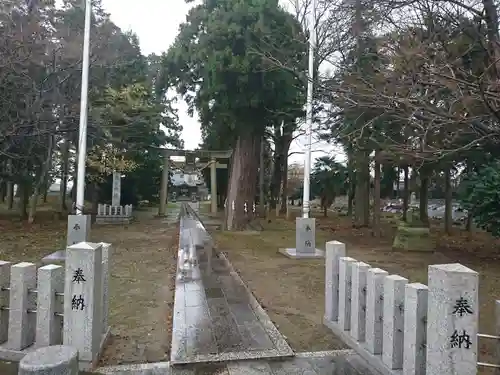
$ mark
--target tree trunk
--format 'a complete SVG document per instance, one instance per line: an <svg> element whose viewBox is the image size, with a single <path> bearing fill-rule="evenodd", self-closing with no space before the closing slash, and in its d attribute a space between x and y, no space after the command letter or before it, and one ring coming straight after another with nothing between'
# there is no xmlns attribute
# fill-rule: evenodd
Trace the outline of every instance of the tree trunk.
<svg viewBox="0 0 500 375"><path fill-rule="evenodd" d="M281 174L282 189L281 194L281 201L280 214L286 214L287 210L288 190L288 155L292 139L291 135L288 137L286 134L284 137L283 135L284 141L283 154L282 161L283 159Z"/></svg>
<svg viewBox="0 0 500 375"><path fill-rule="evenodd" d="M259 213L258 211L259 217L264 218L265 216L265 188L264 183L265 185L265 169L264 171L265 165L264 161L265 147L265 140L263 136L261 140L259 159Z"/></svg>
<svg viewBox="0 0 500 375"><path fill-rule="evenodd" d="M494 0L482 0L484 11L487 33L488 39L488 43L489 57L491 64L489 64L492 72L492 76L495 82L500 75L500 64L499 29L498 10Z"/></svg>
<svg viewBox="0 0 500 375"><path fill-rule="evenodd" d="M428 200L429 186L430 178L427 171L421 171L420 176L420 185L419 208L419 213L420 221L425 225L429 225L428 208Z"/></svg>
<svg viewBox="0 0 500 375"><path fill-rule="evenodd" d="M409 198L410 194L409 187L409 169L408 165L403 167L404 177L403 200L403 221L407 222L407 217L409 206Z"/></svg>
<svg viewBox="0 0 500 375"><path fill-rule="evenodd" d="M469 237L471 233L473 226L473 219L472 210L469 210L467 214L466 225L466 232L467 230ZM473 165L471 161L469 160L467 160L467 164L466 166L467 170L467 174L470 175L472 173L473 169Z"/></svg>
<svg viewBox="0 0 500 375"><path fill-rule="evenodd" d="M258 167L258 155L260 147L260 136L250 134L239 135L233 155L231 166L231 172L228 193L228 208L226 218L226 228L229 230L244 230L249 222L249 218L244 211L244 203L253 201L256 191L256 182ZM231 205L234 200L234 209Z"/></svg>
<svg viewBox="0 0 500 375"><path fill-rule="evenodd" d="M352 150L347 149L347 163L349 184L348 187L348 202L347 213L348 217L352 219L353 213L353 203L355 195L355 179L354 164L354 160Z"/></svg>
<svg viewBox="0 0 500 375"><path fill-rule="evenodd" d="M19 197L18 208L21 219L24 220L28 218L28 207L31 189L31 185L28 182L24 181L23 182L18 184L18 193Z"/></svg>
<svg viewBox="0 0 500 375"><path fill-rule="evenodd" d="M7 193L7 183L6 181L2 181L0 184L0 202L4 203L5 202L5 198Z"/></svg>
<svg viewBox="0 0 500 375"><path fill-rule="evenodd" d="M98 209L100 190L99 184L97 182L93 182L92 187L92 198L91 219L92 223L95 223Z"/></svg>
<svg viewBox="0 0 500 375"><path fill-rule="evenodd" d="M78 178L77 177L77 170L76 159L75 162L75 167L73 173L73 179L72 177L73 183L71 191L71 200L72 204L71 208L71 212L74 212L76 207L77 191Z"/></svg>
<svg viewBox="0 0 500 375"><path fill-rule="evenodd" d="M270 201L269 203L270 209L276 209L280 193L281 181L281 173L283 162L283 142L281 125L274 125L274 141L275 145L273 169L270 184Z"/></svg>
<svg viewBox="0 0 500 375"><path fill-rule="evenodd" d="M60 203L59 208L61 213L67 211L67 185L69 177L69 148L70 144L69 140L65 139L61 147L61 154L62 162L60 180L61 178L60 191L60 197L59 195Z"/></svg>
<svg viewBox="0 0 500 375"><path fill-rule="evenodd" d="M356 151L356 178L355 201L354 207L355 209L355 224L357 228L369 226L369 185L370 181L369 168L369 162L366 151Z"/></svg>
<svg viewBox="0 0 500 375"><path fill-rule="evenodd" d="M276 147L273 166L273 170L271 179L270 194L270 208L275 210L279 198L281 183L281 171L283 162L282 155L277 153L278 146Z"/></svg>
<svg viewBox="0 0 500 375"><path fill-rule="evenodd" d="M451 168L446 166L445 173L445 218L444 216L445 232L449 235L451 235L453 219L452 216L452 198L451 175Z"/></svg>
<svg viewBox="0 0 500 375"><path fill-rule="evenodd" d="M381 206L380 202L381 178L381 173L380 168L381 168L379 160L379 152L377 151L375 155L374 172L374 182L373 215L373 228L372 233L374 237L379 237L381 232L380 223L381 211L380 206Z"/></svg>
<svg viewBox="0 0 500 375"><path fill-rule="evenodd" d="M48 138L47 150L47 154L45 160L40 168L39 175L33 189L33 193L31 199L28 218L29 224L33 223L35 219L36 209L40 193L40 189L44 184L45 181L48 181L48 173L50 168L52 157L54 136L50 135Z"/></svg>
<svg viewBox="0 0 500 375"><path fill-rule="evenodd" d="M396 181L397 185L396 186L396 198L399 199L400 197L400 179L401 169L398 165L397 170L397 176Z"/></svg>
<svg viewBox="0 0 500 375"><path fill-rule="evenodd" d="M14 195L14 184L12 181L8 181L7 184L7 190L6 194L7 204L7 208L8 210L12 210L13 209Z"/></svg>

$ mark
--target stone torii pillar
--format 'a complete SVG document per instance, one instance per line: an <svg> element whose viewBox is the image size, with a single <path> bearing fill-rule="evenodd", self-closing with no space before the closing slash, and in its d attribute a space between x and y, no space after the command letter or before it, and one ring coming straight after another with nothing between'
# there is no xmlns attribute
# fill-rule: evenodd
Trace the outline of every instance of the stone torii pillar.
<svg viewBox="0 0 500 375"><path fill-rule="evenodd" d="M170 158L170 154L165 151L164 158L164 162L161 181L160 194L160 202L158 214L160 216L166 216L166 210L168 194L168 180L169 176Z"/></svg>
<svg viewBox="0 0 500 375"><path fill-rule="evenodd" d="M210 168L211 186L211 213L216 215L217 211L217 179L216 175L217 169L217 162L216 158L212 157L211 160Z"/></svg>

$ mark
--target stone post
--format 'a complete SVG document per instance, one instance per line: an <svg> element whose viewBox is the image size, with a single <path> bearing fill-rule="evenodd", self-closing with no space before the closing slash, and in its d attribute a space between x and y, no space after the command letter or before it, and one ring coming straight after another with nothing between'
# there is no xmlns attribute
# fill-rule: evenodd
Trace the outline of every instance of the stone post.
<svg viewBox="0 0 500 375"><path fill-rule="evenodd" d="M405 287L409 280L398 275L390 275L385 278L384 285L383 314L383 346L382 360L389 369L402 369L403 365L404 319Z"/></svg>
<svg viewBox="0 0 500 375"><path fill-rule="evenodd" d="M11 263L6 261L0 261L0 306L9 306L9 295L10 281ZM9 318L9 310L2 309L0 312L0 345L6 342L8 338Z"/></svg>
<svg viewBox="0 0 500 375"><path fill-rule="evenodd" d="M217 161L214 157L213 159L212 157L210 167L211 189L211 213L216 215L217 211L217 176L216 178L217 170Z"/></svg>
<svg viewBox="0 0 500 375"><path fill-rule="evenodd" d="M102 247L102 322L103 334L107 333L109 327L108 323L109 307L109 263L111 248L111 244L107 243L101 243Z"/></svg>
<svg viewBox="0 0 500 375"><path fill-rule="evenodd" d="M411 283L406 285L405 290L404 330L403 361L403 375L425 375L426 351L426 331L428 296L428 287L420 283Z"/></svg>
<svg viewBox="0 0 500 375"><path fill-rule="evenodd" d="M7 347L14 350L22 350L33 344L35 340L36 324L36 315L33 313L36 308L36 299L35 295L30 295L36 287L37 273L36 264L26 262L22 262L12 266L10 280L11 280L10 291L8 338Z"/></svg>
<svg viewBox="0 0 500 375"><path fill-rule="evenodd" d="M118 171L113 171L112 190L112 206L118 206L120 205L121 197L121 173L117 172Z"/></svg>
<svg viewBox="0 0 500 375"><path fill-rule="evenodd" d="M496 300L495 303L495 315L496 319L495 330L497 336L500 336L500 300ZM497 362L496 363L499 367L497 368L496 373L495 375L500 375L500 345L496 345L496 358Z"/></svg>
<svg viewBox="0 0 500 375"><path fill-rule="evenodd" d="M445 264L443 265L429 265L428 270L428 298L427 339L427 352L426 375L477 375L477 355L478 311L479 307L478 294L478 273L460 264Z"/></svg>
<svg viewBox="0 0 500 375"><path fill-rule="evenodd" d="M296 250L298 254L314 254L316 249L315 242L315 218L304 218L300 217L296 219Z"/></svg>
<svg viewBox="0 0 500 375"><path fill-rule="evenodd" d="M169 172L170 160L170 155L167 153L165 153L164 158L164 162L161 181L160 194L159 210L158 215L161 216L165 216L166 212L168 189Z"/></svg>
<svg viewBox="0 0 500 375"><path fill-rule="evenodd" d="M363 262L357 262L352 265L352 288L351 311L351 336L358 342L365 342L366 320L366 301L367 279L367 273L371 266Z"/></svg>
<svg viewBox="0 0 500 375"><path fill-rule="evenodd" d="M325 247L326 251L325 258L325 315L324 319L329 322L338 321L339 309L339 260L341 257L345 257L346 253L345 244L337 241L327 241Z"/></svg>
<svg viewBox="0 0 500 375"><path fill-rule="evenodd" d="M389 275L386 271L379 268L370 268L367 273L367 287L366 310L366 330L365 335L366 345L369 352L374 355L378 355L382 354L383 336L383 303L384 283L385 277Z"/></svg>
<svg viewBox="0 0 500 375"><path fill-rule="evenodd" d="M83 242L68 247L66 251L65 274L63 343L78 350L81 360L91 364L98 358L102 336L102 248L102 244Z"/></svg>
<svg viewBox="0 0 500 375"><path fill-rule="evenodd" d="M39 268L38 271L37 286L36 343L36 347L43 347L62 343L62 321L61 317L56 315L63 311L62 300L60 296L64 291L64 269L62 266L50 264Z"/></svg>
<svg viewBox="0 0 500 375"><path fill-rule="evenodd" d="M350 257L340 257L339 260L339 317L338 322L340 329L346 331L350 331L351 315L351 306L352 284L352 264L356 262L356 260Z"/></svg>
<svg viewBox="0 0 500 375"><path fill-rule="evenodd" d="M89 241L90 237L91 227L91 215L68 215L67 236L67 246L70 246L76 243Z"/></svg>

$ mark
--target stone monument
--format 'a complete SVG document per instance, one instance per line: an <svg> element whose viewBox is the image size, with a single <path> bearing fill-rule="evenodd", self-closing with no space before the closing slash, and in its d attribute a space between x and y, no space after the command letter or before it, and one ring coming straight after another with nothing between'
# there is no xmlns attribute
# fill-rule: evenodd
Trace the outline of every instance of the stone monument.
<svg viewBox="0 0 500 375"><path fill-rule="evenodd" d="M430 226L422 223L416 210L409 209L407 213L407 222L400 221L397 230L393 243L393 249L400 251L412 251L431 252L435 251L435 242L430 233Z"/></svg>
<svg viewBox="0 0 500 375"><path fill-rule="evenodd" d="M128 224L132 219L132 205L121 206L121 174L114 170L112 177L113 180L112 185L112 201L111 205L103 204L98 204L98 211L96 217L96 224Z"/></svg>
<svg viewBox="0 0 500 375"><path fill-rule="evenodd" d="M121 174L118 172L114 171L113 173L112 182L112 202L111 204L113 207L120 206L121 196Z"/></svg>
<svg viewBox="0 0 500 375"><path fill-rule="evenodd" d="M324 251L316 248L315 239L315 218L296 218L296 248L287 248L278 250L280 253L290 258L295 259L320 258L324 258Z"/></svg>

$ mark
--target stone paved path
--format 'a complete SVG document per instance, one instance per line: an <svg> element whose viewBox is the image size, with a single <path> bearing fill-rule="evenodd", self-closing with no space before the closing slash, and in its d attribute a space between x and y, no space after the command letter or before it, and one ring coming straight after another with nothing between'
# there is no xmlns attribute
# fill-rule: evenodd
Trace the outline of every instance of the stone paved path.
<svg viewBox="0 0 500 375"><path fill-rule="evenodd" d="M192 234L198 224L196 218L181 221L181 236L178 257L171 355L171 362L119 366L97 369L98 373L121 375L377 375L367 365L361 357L351 350L343 350L327 352L294 353L261 307L239 277L223 254L214 253L210 246L196 246L201 240Z"/></svg>
<svg viewBox="0 0 500 375"><path fill-rule="evenodd" d="M172 364L221 361L257 358L273 358L293 355L293 352L268 316L245 286L224 255L213 252L211 246L197 246L192 243L197 222L196 220L184 219L181 224L181 245L179 249L174 308L171 360Z"/></svg>
<svg viewBox="0 0 500 375"><path fill-rule="evenodd" d="M353 351L347 350L327 352L299 353L294 358L280 359L269 359L233 361L225 363L195 364L179 366L171 366L167 363L146 364L112 367L99 369L98 373L113 375L376 375L368 370L365 363Z"/></svg>

